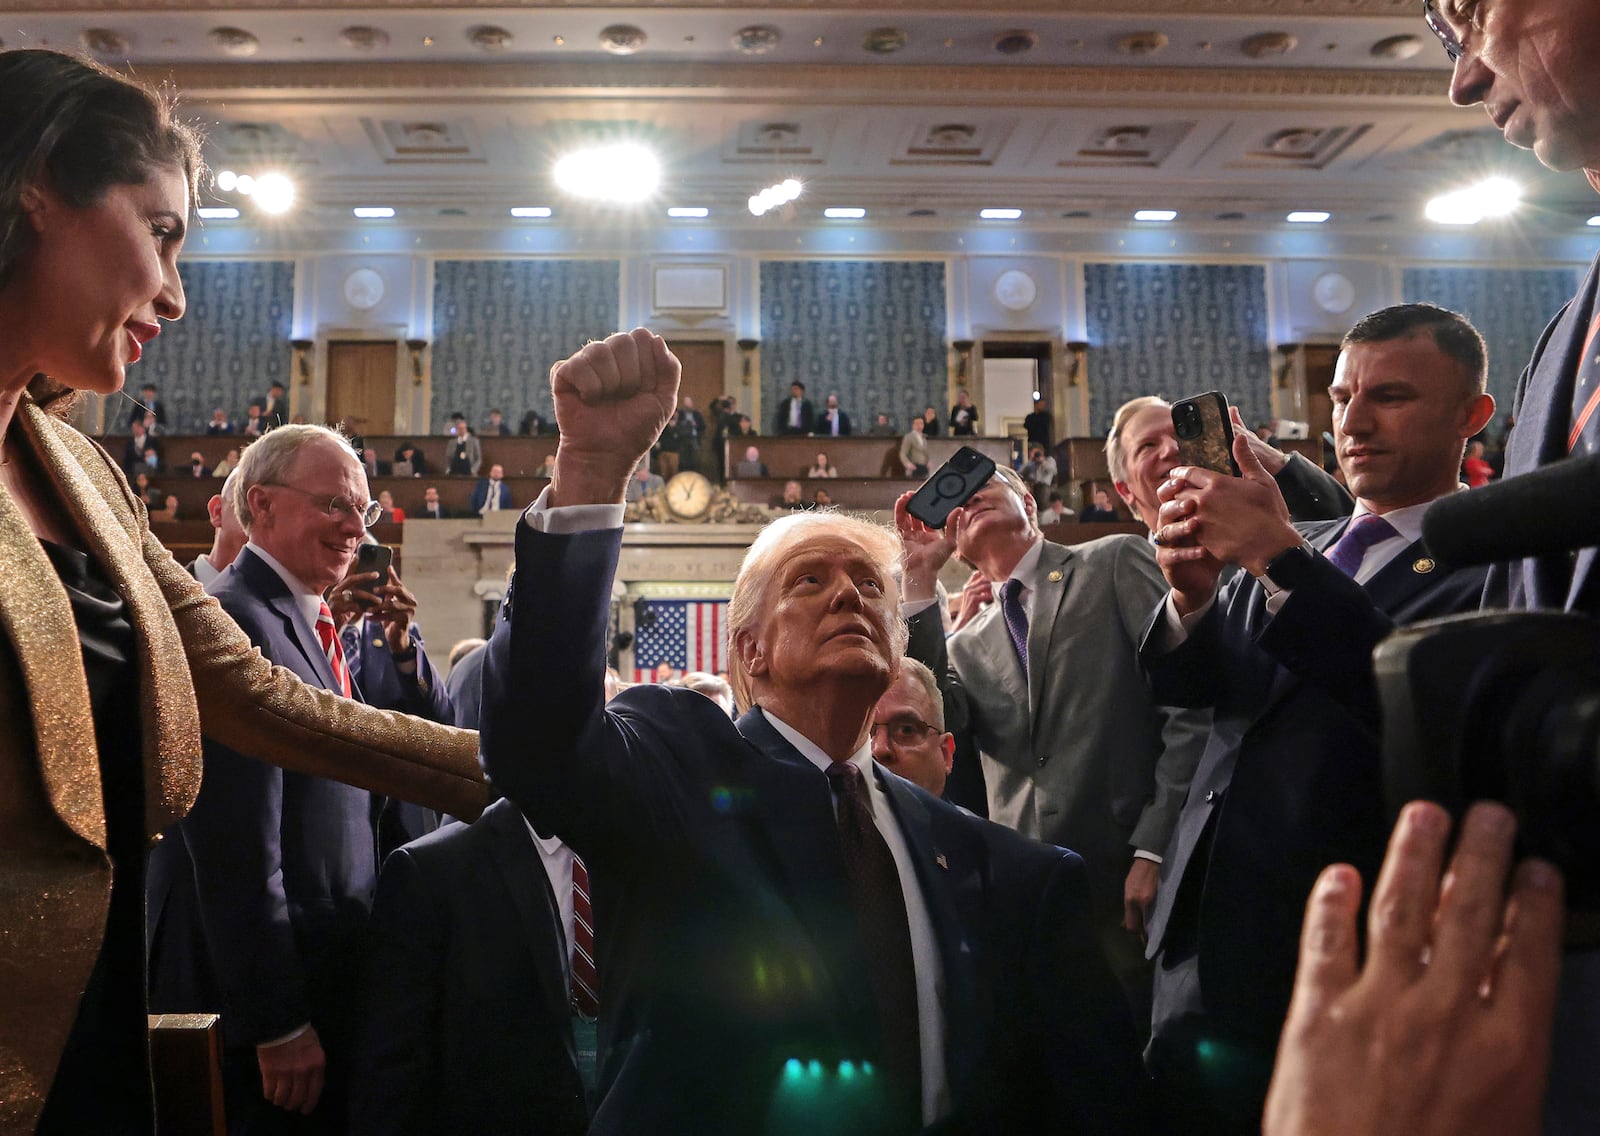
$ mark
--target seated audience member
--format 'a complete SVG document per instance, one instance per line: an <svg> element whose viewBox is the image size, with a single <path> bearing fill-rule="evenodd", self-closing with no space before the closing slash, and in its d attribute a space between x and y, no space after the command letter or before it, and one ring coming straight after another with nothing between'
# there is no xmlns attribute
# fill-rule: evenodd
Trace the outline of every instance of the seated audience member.
<svg viewBox="0 0 1600 1136"><path fill-rule="evenodd" d="M734 436L755 436L756 432L752 420L748 414L737 414L735 425L730 432Z"/></svg>
<svg viewBox="0 0 1600 1136"><path fill-rule="evenodd" d="M498 408L494 408L489 411L481 432L485 436L495 437L508 436L512 433L510 426L505 420L503 411Z"/></svg>
<svg viewBox="0 0 1600 1136"><path fill-rule="evenodd" d="M395 471L396 476L405 476L420 477L428 474L430 469L424 454L413 442L403 442L396 450L394 455ZM410 472L402 474L400 469L403 463Z"/></svg>
<svg viewBox="0 0 1600 1136"><path fill-rule="evenodd" d="M949 410L950 435L966 437L976 435L979 412L972 403L967 389L963 388L958 391L956 401Z"/></svg>
<svg viewBox="0 0 1600 1136"><path fill-rule="evenodd" d="M390 475L392 466L387 462L380 461L376 450L370 447L363 447L360 451L361 462L369 478Z"/></svg>
<svg viewBox="0 0 1600 1136"><path fill-rule="evenodd" d="M665 487L665 483L661 476L651 471L647 463L643 461L634 472L625 492L625 501L631 503L641 501L648 496L661 492Z"/></svg>
<svg viewBox="0 0 1600 1136"><path fill-rule="evenodd" d="M592 863L605 951L606 1036L594 1136L641 1133L747 1134L812 1116L830 1136L907 1133L947 1120L956 1131L1143 1132L1142 1079L1128 1010L1095 947L1081 860L965 815L870 761L871 710L895 676L904 642L894 575L897 550L893 532L837 513L792 514L763 529L740 570L729 608L732 684L748 712L737 721L694 692L643 684L603 706L600 696L625 481L666 420L679 371L663 340L642 330L591 344L551 372L563 438L553 485L518 526L515 583L487 650L481 742L487 770L539 830L549 825ZM865 1093L848 1076L790 1085L805 1058L873 1066ZM741 978L759 958L766 985ZM1012 1110L1027 1116L1027 1129L1003 1123Z"/></svg>
<svg viewBox="0 0 1600 1136"><path fill-rule="evenodd" d="M819 509L831 508L833 504L831 495L824 487L818 487L813 491L812 507Z"/></svg>
<svg viewBox="0 0 1600 1136"><path fill-rule="evenodd" d="M123 468L131 478L137 470L152 468L146 460L147 449L154 449L158 456L155 468L159 468L159 456L161 452L161 443L151 435L141 422L134 424L130 430L130 435L124 449L123 460Z"/></svg>
<svg viewBox="0 0 1600 1136"><path fill-rule="evenodd" d="M904 657L896 680L880 698L873 712L871 727L872 758L879 764L919 786L935 797L942 797L952 768L955 751L955 735L945 730L943 700L937 681L927 666L914 659Z"/></svg>
<svg viewBox="0 0 1600 1136"><path fill-rule="evenodd" d="M1033 402L1033 409L1024 419L1024 428L1029 445L1041 447L1047 451L1054 445L1053 417L1045 407L1044 400L1036 398Z"/></svg>
<svg viewBox="0 0 1600 1136"><path fill-rule="evenodd" d="M1055 458L1047 454L1043 448L1035 447L1030 450L1029 459L1020 471L1022 478L1029 485L1035 496L1036 500L1043 501L1055 486L1057 475L1057 464Z"/></svg>
<svg viewBox="0 0 1600 1136"><path fill-rule="evenodd" d="M549 425L543 417L535 410L529 410L524 415L519 424L517 434L524 436L530 436L541 435L549 432Z"/></svg>
<svg viewBox="0 0 1600 1136"><path fill-rule="evenodd" d="M207 435L231 435L235 433L235 425L229 420L226 410L221 407L215 407L206 428Z"/></svg>
<svg viewBox="0 0 1600 1136"><path fill-rule="evenodd" d="M198 451L191 452L189 463L186 471L187 475L195 479L208 478L214 475L211 468L206 466L203 454Z"/></svg>
<svg viewBox="0 0 1600 1136"><path fill-rule="evenodd" d="M899 436L899 432L891 420L889 414L881 412L877 414L875 422L870 432L874 436L886 437Z"/></svg>
<svg viewBox="0 0 1600 1136"><path fill-rule="evenodd" d="M534 476L547 479L553 475L555 464L555 453L547 453L544 457L540 465L535 469Z"/></svg>
<svg viewBox="0 0 1600 1136"><path fill-rule="evenodd" d="M424 491L424 502L419 518L436 520L448 518L451 514L441 503L437 486L427 486Z"/></svg>
<svg viewBox="0 0 1600 1136"><path fill-rule="evenodd" d="M1122 519L1117 512L1109 490L1097 484L1092 491L1093 504L1084 508L1079 516L1082 522L1116 522Z"/></svg>
<svg viewBox="0 0 1600 1136"><path fill-rule="evenodd" d="M1052 490L1048 495L1046 507L1040 518L1041 524L1047 525L1071 522L1077 520L1077 514L1065 504L1060 491Z"/></svg>
<svg viewBox="0 0 1600 1136"><path fill-rule="evenodd" d="M231 564L245 544L247 537L230 503L232 475L224 481L220 492L209 499L207 505L208 518L214 531L213 545L209 552L198 555L186 568L203 587L209 587L212 581Z"/></svg>
<svg viewBox="0 0 1600 1136"><path fill-rule="evenodd" d="M1361 318L1343 339L1330 390L1335 447L1356 497L1355 517L1295 526L1276 483L1255 458L1249 432L1235 416L1237 477L1179 465L1161 487L1157 554L1170 590L1149 620L1139 657L1159 701L1212 712L1213 727L1162 866L1162 885L1150 920L1148 950L1156 963L1153 1025L1147 1060L1168 1121L1197 1134L1241 1134L1258 1128L1275 1049L1290 1001L1301 911L1321 868L1334 859L1354 864L1371 880L1382 857L1387 822L1372 650L1397 627L1478 608L1488 570L1435 563L1421 541L1422 514L1433 500L1456 491L1463 448L1492 416L1482 337L1462 316L1431 305L1406 303ZM1230 1053L1226 1069L1202 1056L1209 1051ZM1224 583L1224 565L1243 567Z"/></svg>
<svg viewBox="0 0 1600 1136"><path fill-rule="evenodd" d="M164 468L162 457L162 451L156 446L153 439L145 443L142 458L143 467L152 472L162 472Z"/></svg>
<svg viewBox="0 0 1600 1136"><path fill-rule="evenodd" d="M651 681L657 684L664 684L675 683L681 676L681 672L670 662L664 660L655 665Z"/></svg>
<svg viewBox="0 0 1600 1136"><path fill-rule="evenodd" d="M1143 396L1124 403L1115 413L1105 446L1106 460L1117 494L1153 534L1157 526L1158 490L1178 461L1177 440L1169 403L1159 397ZM1294 521L1336 519L1350 515L1355 502L1339 481L1299 454L1287 454L1247 434L1252 452L1275 481Z"/></svg>
<svg viewBox="0 0 1600 1136"><path fill-rule="evenodd" d="M700 671L684 673L679 683L684 687L704 695L719 705L731 718L736 716L734 697L731 685L727 680L711 673Z"/></svg>
<svg viewBox="0 0 1600 1136"><path fill-rule="evenodd" d="M141 425L151 436L164 432L167 425L167 417L164 404L157 398L157 388L152 384L144 384L140 389L140 396L129 409L127 423L130 429L136 424Z"/></svg>
<svg viewBox="0 0 1600 1136"><path fill-rule="evenodd" d="M940 436L940 423L935 406L927 406L923 412L922 417L925 435L930 438Z"/></svg>
<svg viewBox="0 0 1600 1136"><path fill-rule="evenodd" d="M1515 818L1500 804L1478 803L1468 809L1441 888L1451 826L1449 814L1433 803L1414 802L1401 811L1373 895L1371 911L1394 914L1366 921L1366 950L1360 945L1361 874L1343 863L1322 870L1306 906L1296 979L1260 1131L1266 1136L1533 1136L1540 1131L1563 957L1564 896L1561 876L1551 864L1531 859L1513 867Z"/></svg>
<svg viewBox="0 0 1600 1136"><path fill-rule="evenodd" d="M226 453L224 457L214 468L212 472L213 476L225 478L237 467L240 459L240 449L231 447Z"/></svg>
<svg viewBox="0 0 1600 1136"><path fill-rule="evenodd" d="M377 499L383 510L378 523L392 523L403 524L406 519L405 511L397 506L390 491L381 490Z"/></svg>
<svg viewBox="0 0 1600 1136"><path fill-rule="evenodd" d="M477 482L471 494L470 505L472 512L481 515L513 508L512 497L509 486L505 485L503 465L496 463L490 466L487 476Z"/></svg>
<svg viewBox="0 0 1600 1136"><path fill-rule="evenodd" d="M781 495L772 503L772 507L793 511L806 508L807 504L803 496L803 488L799 480L789 480L785 484Z"/></svg>
<svg viewBox="0 0 1600 1136"><path fill-rule="evenodd" d="M262 407L253 403L247 408L245 419L239 431L243 435L251 437L258 437L265 432L270 424L264 419Z"/></svg>
<svg viewBox="0 0 1600 1136"><path fill-rule="evenodd" d="M926 423L924 418L913 418L910 429L902 438L899 450L899 458L906 477L925 478L929 476L929 449L925 432Z"/></svg>
<svg viewBox="0 0 1600 1136"><path fill-rule="evenodd" d="M818 452L814 463L806 474L807 478L837 478L838 474L837 468L833 465L825 452Z"/></svg>
<svg viewBox="0 0 1600 1136"><path fill-rule="evenodd" d="M826 399L825 406L816 423L815 433L827 436L849 436L852 432L852 423L849 415L841 409L838 396L830 393Z"/></svg>
<svg viewBox="0 0 1600 1136"><path fill-rule="evenodd" d="M765 478L769 476L767 467L762 461L758 447L751 445L746 448L743 459L736 464L734 476L740 478Z"/></svg>
<svg viewBox="0 0 1600 1136"><path fill-rule="evenodd" d="M177 496L170 494L163 495L160 509L151 509L150 518L151 522L177 522L180 518L180 501Z"/></svg>
<svg viewBox="0 0 1600 1136"><path fill-rule="evenodd" d="M130 479L134 490L139 499L148 503L150 492L152 488L152 483L147 473L141 469L131 474Z"/></svg>

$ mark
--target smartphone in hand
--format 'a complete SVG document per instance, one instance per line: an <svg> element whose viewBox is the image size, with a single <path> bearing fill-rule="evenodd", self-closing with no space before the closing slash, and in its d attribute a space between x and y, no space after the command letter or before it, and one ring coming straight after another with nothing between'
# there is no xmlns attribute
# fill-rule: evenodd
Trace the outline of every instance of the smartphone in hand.
<svg viewBox="0 0 1600 1136"><path fill-rule="evenodd" d="M1229 476L1239 476L1240 472L1234 459L1232 451L1234 437L1226 397L1219 392L1211 391L1173 403L1171 413L1177 440L1180 465L1196 466Z"/></svg>
<svg viewBox="0 0 1600 1136"><path fill-rule="evenodd" d="M915 493L907 505L909 514L933 529L943 528L951 512L966 503L994 475L996 464L993 459L970 446L962 446L948 461L941 465Z"/></svg>
<svg viewBox="0 0 1600 1136"><path fill-rule="evenodd" d="M364 543L358 547L355 569L358 573L376 572L380 575L368 586L368 590L374 591L390 582L389 578L393 557L393 549L382 544Z"/></svg>

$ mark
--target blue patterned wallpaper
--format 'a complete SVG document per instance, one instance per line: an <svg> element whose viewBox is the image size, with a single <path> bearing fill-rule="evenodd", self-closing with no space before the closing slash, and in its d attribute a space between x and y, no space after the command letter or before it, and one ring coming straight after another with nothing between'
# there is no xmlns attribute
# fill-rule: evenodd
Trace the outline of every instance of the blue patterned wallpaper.
<svg viewBox="0 0 1600 1136"><path fill-rule="evenodd" d="M1128 399L1154 393L1172 400L1211 390L1221 390L1250 425L1270 418L1271 361L1268 343L1266 273L1260 265L1197 265L1146 263L1085 264L1085 301L1089 344L1090 411L1094 432L1103 437L1117 408Z"/></svg>
<svg viewBox="0 0 1600 1136"><path fill-rule="evenodd" d="M1569 269L1405 268L1402 275L1402 292L1405 302L1428 301L1461 313L1473 322L1488 344L1488 388L1498 404L1497 418L1509 412L1518 377L1530 358L1541 332L1578 287L1577 273Z"/></svg>
<svg viewBox="0 0 1600 1136"><path fill-rule="evenodd" d="M294 263L285 261L216 261L184 260L178 265L187 301L187 313L178 321L164 325L162 334L146 346L142 361L128 371L128 391L134 396L145 383L155 384L168 412L168 432L202 432L214 407L221 406L239 420L251 398L265 394L271 381L286 381L291 367L291 326L294 298ZM108 406L107 429L121 430L132 405L122 400Z"/></svg>
<svg viewBox="0 0 1600 1136"><path fill-rule="evenodd" d="M442 432L452 412L460 411L475 425L484 421L490 408L500 407L514 430L528 409L537 409L548 421L554 413L547 379L551 367L591 341L619 331L620 261L525 259L521 260L441 260L435 264L432 363L432 430Z"/></svg>
<svg viewBox="0 0 1600 1136"><path fill-rule="evenodd" d="M945 265L941 262L816 260L762 262L760 276L763 401L762 433L770 429L772 413L794 380L806 384L807 396L820 410L828 393L837 393L857 432L866 433L879 411L887 411L901 428L927 405L938 407L941 423L948 408Z"/></svg>

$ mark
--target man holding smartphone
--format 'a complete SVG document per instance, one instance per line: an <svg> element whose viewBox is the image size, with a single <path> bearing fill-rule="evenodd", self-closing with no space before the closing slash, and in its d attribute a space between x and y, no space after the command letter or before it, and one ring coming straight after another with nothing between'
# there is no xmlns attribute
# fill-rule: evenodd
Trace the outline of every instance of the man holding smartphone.
<svg viewBox="0 0 1600 1136"><path fill-rule="evenodd" d="M1214 726L1166 857L1149 931L1149 950L1156 963L1153 1029L1147 1058L1170 1131L1199 1134L1257 1133L1277 1042L1288 1009L1303 910L1319 870L1334 860L1355 864L1371 887L1387 838L1371 649L1396 625L1477 608L1485 570L1450 570L1430 557L1419 540L1422 514L1431 500L1456 490L1464 445L1492 416L1482 339L1465 317L1428 304L1407 304L1373 312L1346 334L1331 389L1337 458L1357 501L1353 519L1294 525L1279 488L1256 457L1248 431L1236 430L1233 452L1241 477L1179 465L1159 490L1158 559L1171 589L1148 623L1140 656L1158 700L1214 712ZM1219 589L1226 565L1244 568Z"/></svg>

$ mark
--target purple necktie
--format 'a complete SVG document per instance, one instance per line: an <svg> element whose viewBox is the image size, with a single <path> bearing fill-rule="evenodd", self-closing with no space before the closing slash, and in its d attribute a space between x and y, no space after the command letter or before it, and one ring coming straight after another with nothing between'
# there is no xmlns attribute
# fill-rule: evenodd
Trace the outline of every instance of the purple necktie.
<svg viewBox="0 0 1600 1136"><path fill-rule="evenodd" d="M1002 613L1007 630L1025 674L1028 668L1028 620L1022 601L1023 582L1013 578L1007 580L1002 590Z"/></svg>
<svg viewBox="0 0 1600 1136"><path fill-rule="evenodd" d="M1327 559L1348 576L1354 578L1362 565L1366 552L1377 543L1401 535L1382 516L1368 512L1354 519L1341 537L1326 553Z"/></svg>

